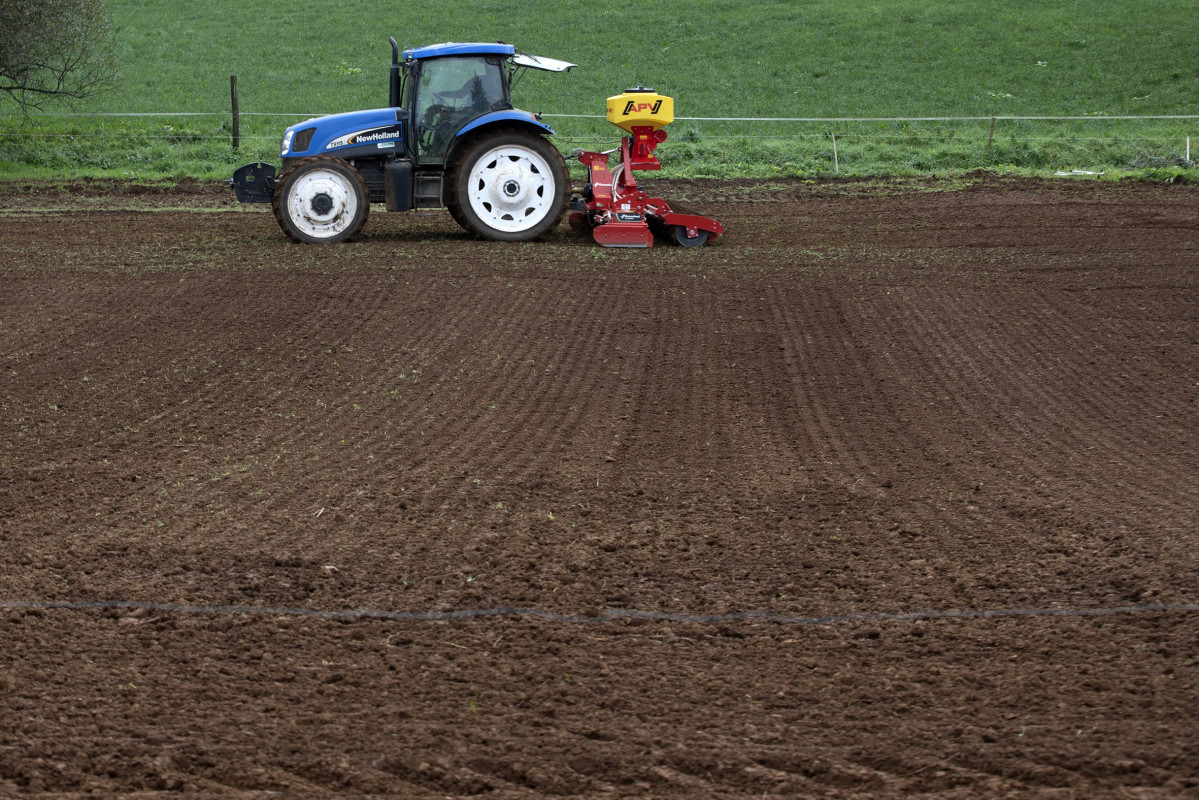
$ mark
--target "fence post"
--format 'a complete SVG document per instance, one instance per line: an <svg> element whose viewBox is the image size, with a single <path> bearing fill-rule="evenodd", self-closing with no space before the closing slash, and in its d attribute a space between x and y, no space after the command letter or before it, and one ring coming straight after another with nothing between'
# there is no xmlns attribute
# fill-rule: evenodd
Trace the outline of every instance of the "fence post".
<svg viewBox="0 0 1199 800"><path fill-rule="evenodd" d="M834 158L835 172L839 174L839 160L835 132L831 134L831 135Z"/></svg>
<svg viewBox="0 0 1199 800"><path fill-rule="evenodd" d="M232 109L232 148L239 151L240 141L240 121L239 104L237 84L237 75L231 75L230 78Z"/></svg>
<svg viewBox="0 0 1199 800"><path fill-rule="evenodd" d="M987 142L987 150L990 150L992 147L993 135L995 127L996 121L995 117L991 117L990 124Z"/></svg>

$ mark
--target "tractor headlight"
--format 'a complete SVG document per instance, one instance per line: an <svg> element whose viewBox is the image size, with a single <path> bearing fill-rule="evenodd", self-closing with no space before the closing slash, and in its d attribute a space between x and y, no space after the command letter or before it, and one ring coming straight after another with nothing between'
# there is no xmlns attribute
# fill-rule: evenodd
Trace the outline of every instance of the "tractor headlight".
<svg viewBox="0 0 1199 800"><path fill-rule="evenodd" d="M289 151L291 147L292 139L295 131L289 128L283 136L281 147L281 155L286 155Z"/></svg>

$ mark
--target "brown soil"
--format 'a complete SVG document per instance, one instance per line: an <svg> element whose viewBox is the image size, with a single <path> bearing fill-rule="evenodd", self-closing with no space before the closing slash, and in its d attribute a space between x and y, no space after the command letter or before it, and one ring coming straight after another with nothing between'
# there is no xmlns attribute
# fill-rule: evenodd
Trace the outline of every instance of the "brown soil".
<svg viewBox="0 0 1199 800"><path fill-rule="evenodd" d="M0 202L0 795L200 793L251 797L392 794L408 797L1199 797L1199 190L1187 186L980 179L888 185L661 181L661 195L723 221L728 235L706 249L604 250L562 231L545 242L512 246L469 240L444 213L373 214L359 243L327 247L292 245L263 208L236 210L223 187L8 184Z"/></svg>

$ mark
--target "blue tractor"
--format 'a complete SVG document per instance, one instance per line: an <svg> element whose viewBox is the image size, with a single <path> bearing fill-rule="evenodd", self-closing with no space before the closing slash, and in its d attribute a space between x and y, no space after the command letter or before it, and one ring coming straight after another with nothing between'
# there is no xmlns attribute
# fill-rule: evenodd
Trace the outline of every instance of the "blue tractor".
<svg viewBox="0 0 1199 800"><path fill-rule="evenodd" d="M563 72L575 64L518 53L512 45L501 43L444 43L401 51L393 37L389 107L331 115L299 123L286 129L281 143L281 170L260 161L237 169L231 182L239 201L270 203L282 230L296 242L337 242L351 239L365 224L371 203L385 204L388 211L445 207L464 229L484 239L525 242L543 236L559 223L568 206L569 176L564 157L546 137L554 132L535 115L512 107L509 90L523 68Z"/></svg>

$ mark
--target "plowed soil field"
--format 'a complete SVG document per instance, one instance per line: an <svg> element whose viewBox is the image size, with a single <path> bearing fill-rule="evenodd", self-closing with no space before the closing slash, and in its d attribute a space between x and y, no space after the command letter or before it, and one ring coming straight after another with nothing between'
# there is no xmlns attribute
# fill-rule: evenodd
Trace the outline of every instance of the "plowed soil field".
<svg viewBox="0 0 1199 800"><path fill-rule="evenodd" d="M723 221L728 234L704 249L604 250L562 228L545 242L509 245L470 240L444 212L373 214L359 242L323 247L289 243L266 207L236 208L223 187L184 184L168 191L120 184L6 185L0 204L0 796L362 796L527 798L996 797L1199 797L1199 188L1096 182L976 178L949 183L658 182L662 197Z"/></svg>

